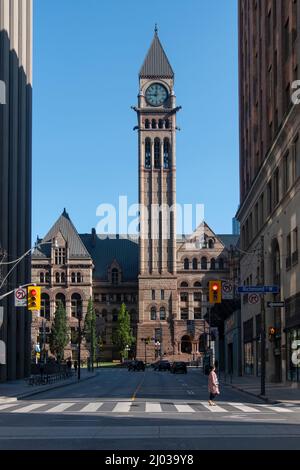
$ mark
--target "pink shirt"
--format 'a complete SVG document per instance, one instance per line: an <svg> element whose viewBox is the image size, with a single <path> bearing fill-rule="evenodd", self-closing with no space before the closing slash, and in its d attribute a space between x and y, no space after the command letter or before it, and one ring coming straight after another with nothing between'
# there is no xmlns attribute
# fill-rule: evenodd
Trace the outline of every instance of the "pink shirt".
<svg viewBox="0 0 300 470"><path fill-rule="evenodd" d="M218 382L217 375L214 371L211 371L208 378L208 389L210 393L215 394L219 394L219 386Z"/></svg>

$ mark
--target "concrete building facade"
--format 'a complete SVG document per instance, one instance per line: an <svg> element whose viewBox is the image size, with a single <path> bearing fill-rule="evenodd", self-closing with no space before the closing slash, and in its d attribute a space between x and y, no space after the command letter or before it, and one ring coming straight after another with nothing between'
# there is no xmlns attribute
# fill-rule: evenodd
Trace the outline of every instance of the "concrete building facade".
<svg viewBox="0 0 300 470"><path fill-rule="evenodd" d="M4 84L5 104L0 104L0 248L1 252L0 271L0 296L16 287L30 282L30 258L24 259L9 276L6 282L3 282L12 265L3 264L16 260L31 248L31 166L32 144L32 0L0 0L0 82ZM25 309L15 309L12 295L0 303L3 308L4 314L3 324L0 330L0 340L5 343L6 351L6 364L0 364L0 381L13 380L28 375L30 364L30 316Z"/></svg>
<svg viewBox="0 0 300 470"><path fill-rule="evenodd" d="M298 358L300 341L300 269L298 252L300 209L300 142L299 138L300 122L300 108L293 98L294 81L299 80L300 46L300 3L292 0L254 1L239 0L240 137L240 206L237 216L241 226L241 282L250 285L262 284L279 286L281 294L265 296L265 300L285 300L285 309L266 309L266 374L268 380L279 382L286 381L300 381L300 362ZM261 319L261 303L251 304L245 295L242 302L242 317L241 322L242 334L243 374L260 375L261 363L260 357ZM269 338L268 332L270 327L275 328L275 334Z"/></svg>

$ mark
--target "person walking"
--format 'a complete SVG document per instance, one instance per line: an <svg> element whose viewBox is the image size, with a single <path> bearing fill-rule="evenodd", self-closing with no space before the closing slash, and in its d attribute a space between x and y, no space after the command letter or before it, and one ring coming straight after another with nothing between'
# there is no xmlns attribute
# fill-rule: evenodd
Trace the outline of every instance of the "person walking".
<svg viewBox="0 0 300 470"><path fill-rule="evenodd" d="M217 406L214 402L215 397L220 394L218 378L216 373L216 369L215 366L211 366L213 367L210 367L210 371L208 379L209 403L210 406Z"/></svg>

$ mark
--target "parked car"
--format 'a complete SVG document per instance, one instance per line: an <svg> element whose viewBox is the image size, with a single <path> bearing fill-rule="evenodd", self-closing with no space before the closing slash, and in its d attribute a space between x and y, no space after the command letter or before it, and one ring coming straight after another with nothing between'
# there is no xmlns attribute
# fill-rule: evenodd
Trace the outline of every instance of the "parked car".
<svg viewBox="0 0 300 470"><path fill-rule="evenodd" d="M171 367L171 365L169 361L163 360L164 361L160 361L158 364L157 370L162 371L170 371Z"/></svg>
<svg viewBox="0 0 300 470"><path fill-rule="evenodd" d="M176 373L182 373L187 374L187 366L185 362L174 362L171 368L171 372L175 374Z"/></svg>
<svg viewBox="0 0 300 470"><path fill-rule="evenodd" d="M134 365L136 361L133 360L131 361L127 364L128 371L132 371L134 369Z"/></svg>
<svg viewBox="0 0 300 470"><path fill-rule="evenodd" d="M133 361L130 367L130 370L128 367L128 370L137 371L145 371L145 365L143 361Z"/></svg>
<svg viewBox="0 0 300 470"><path fill-rule="evenodd" d="M152 369L157 370L160 362L161 361L157 361L151 364L151 368L154 368Z"/></svg>

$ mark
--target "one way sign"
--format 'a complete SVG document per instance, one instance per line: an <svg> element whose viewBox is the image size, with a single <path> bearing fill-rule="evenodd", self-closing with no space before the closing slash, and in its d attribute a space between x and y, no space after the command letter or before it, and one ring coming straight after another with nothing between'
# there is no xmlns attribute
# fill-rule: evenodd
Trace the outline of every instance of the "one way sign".
<svg viewBox="0 0 300 470"><path fill-rule="evenodd" d="M267 302L267 307L270 308L284 308L285 306L285 302L283 301L277 301L279 302L273 301L269 301L271 302Z"/></svg>

